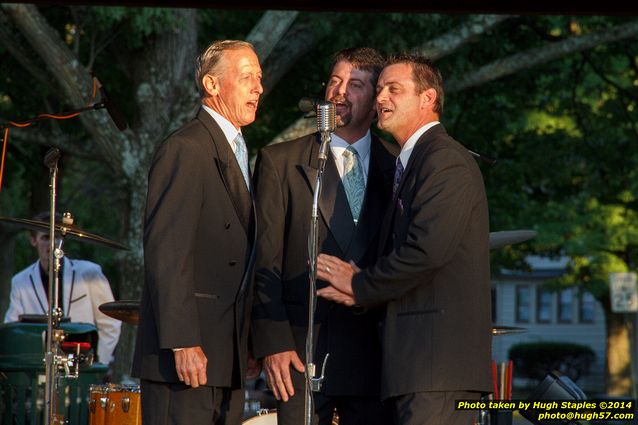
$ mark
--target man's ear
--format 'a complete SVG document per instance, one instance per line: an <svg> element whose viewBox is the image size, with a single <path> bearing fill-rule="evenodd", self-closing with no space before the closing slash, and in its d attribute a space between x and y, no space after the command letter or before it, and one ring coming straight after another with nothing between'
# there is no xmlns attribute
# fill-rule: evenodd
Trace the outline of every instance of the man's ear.
<svg viewBox="0 0 638 425"><path fill-rule="evenodd" d="M211 96L216 96L219 92L219 79L207 73L202 79L202 85L207 94Z"/></svg>
<svg viewBox="0 0 638 425"><path fill-rule="evenodd" d="M30 242L31 246L35 248L37 245L37 236L31 235L30 236Z"/></svg>
<svg viewBox="0 0 638 425"><path fill-rule="evenodd" d="M427 108L433 110L437 97L437 93L434 88L430 88L423 91L420 96L421 100L420 106L422 110Z"/></svg>

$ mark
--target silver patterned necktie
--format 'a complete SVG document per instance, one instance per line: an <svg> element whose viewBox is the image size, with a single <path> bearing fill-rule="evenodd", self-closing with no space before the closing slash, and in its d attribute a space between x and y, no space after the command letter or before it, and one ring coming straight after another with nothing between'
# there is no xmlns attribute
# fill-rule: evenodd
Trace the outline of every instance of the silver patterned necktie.
<svg viewBox="0 0 638 425"><path fill-rule="evenodd" d="M350 207L355 223L358 221L365 193L365 182L362 165L361 165L358 153L354 147L350 146L343 152L344 160L344 174L343 181L344 187Z"/></svg>
<svg viewBox="0 0 638 425"><path fill-rule="evenodd" d="M241 133L238 133L234 140L235 144L235 155L238 163L242 172L246 184L248 189L250 190L250 177L248 167L248 157L246 144Z"/></svg>

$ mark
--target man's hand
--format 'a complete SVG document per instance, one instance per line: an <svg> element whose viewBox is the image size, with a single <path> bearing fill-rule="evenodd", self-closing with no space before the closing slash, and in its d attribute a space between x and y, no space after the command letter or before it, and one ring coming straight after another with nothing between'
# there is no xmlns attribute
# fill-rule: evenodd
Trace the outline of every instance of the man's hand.
<svg viewBox="0 0 638 425"><path fill-rule="evenodd" d="M352 300L352 304L346 304L349 305L354 304L354 295L352 289L352 276L360 270L352 263L347 263L336 257L324 254L320 254L317 259L317 277L322 280L329 282L337 291L349 296ZM321 296L340 302L338 299L328 297L334 295L331 291L324 291L323 289L317 292Z"/></svg>
<svg viewBox="0 0 638 425"><path fill-rule="evenodd" d="M264 358L264 367L270 388L271 388L276 399L286 401L294 395L294 389L290 372L290 365L300 372L304 372L305 368L301 360L296 352L292 350L273 354Z"/></svg>
<svg viewBox="0 0 638 425"><path fill-rule="evenodd" d="M196 388L201 385L205 385L207 381L206 373L207 359L200 345L195 347L188 347L174 352L176 369L179 380L192 387L192 388Z"/></svg>
<svg viewBox="0 0 638 425"><path fill-rule="evenodd" d="M332 301L349 306L353 306L355 303L354 296L346 294L338 290L332 286L328 286L317 291L317 295L326 299Z"/></svg>

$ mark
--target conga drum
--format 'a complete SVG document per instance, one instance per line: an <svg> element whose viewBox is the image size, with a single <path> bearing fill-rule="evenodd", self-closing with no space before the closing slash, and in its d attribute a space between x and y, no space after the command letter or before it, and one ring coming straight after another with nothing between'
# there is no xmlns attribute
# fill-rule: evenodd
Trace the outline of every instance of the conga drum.
<svg viewBox="0 0 638 425"><path fill-rule="evenodd" d="M89 386L89 425L105 425L106 410L108 398L108 392L109 388L108 385L100 384L93 384Z"/></svg>
<svg viewBox="0 0 638 425"><path fill-rule="evenodd" d="M141 413L140 390L139 385L123 385L111 384L108 393L108 397L105 421L103 425L141 425Z"/></svg>

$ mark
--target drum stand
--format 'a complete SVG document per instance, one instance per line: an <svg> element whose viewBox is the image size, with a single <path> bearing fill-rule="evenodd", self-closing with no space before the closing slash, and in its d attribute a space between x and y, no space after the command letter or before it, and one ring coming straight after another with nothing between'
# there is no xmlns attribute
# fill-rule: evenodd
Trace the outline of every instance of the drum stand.
<svg viewBox="0 0 638 425"><path fill-rule="evenodd" d="M80 363L85 362L92 363L93 358L91 354L85 355L80 353L80 344L75 344L75 352L65 354L60 347L65 338L64 331L59 327L63 314L62 308L58 305L59 277L60 264L64 256L62 249L64 238L64 227L62 227L62 235L56 248L55 225L57 164L61 154L59 149L51 148L45 156L44 163L50 170L50 205L49 244L50 252L48 268L48 296L49 308L47 316L47 325L45 363L45 408L46 412L44 425L61 425L65 423L63 414L58 413L57 402L58 378L78 378ZM69 213L65 213L62 222L65 226L73 224L73 218ZM64 374L59 373L64 370Z"/></svg>
<svg viewBox="0 0 638 425"><path fill-rule="evenodd" d="M308 318L308 327L305 350L306 359L305 374L305 425L311 425L314 412L312 392L320 391L324 376L325 369L329 354L324 358L320 376L316 377L316 366L313 362L314 344L314 315L316 307L316 289L317 267L318 245L318 202L321 191L321 179L325 168L325 164L328 156L328 147L331 140L330 131L320 131L322 143L319 154L319 167L313 197L310 232L308 245L309 251L309 295ZM320 129L324 127L319 125Z"/></svg>

